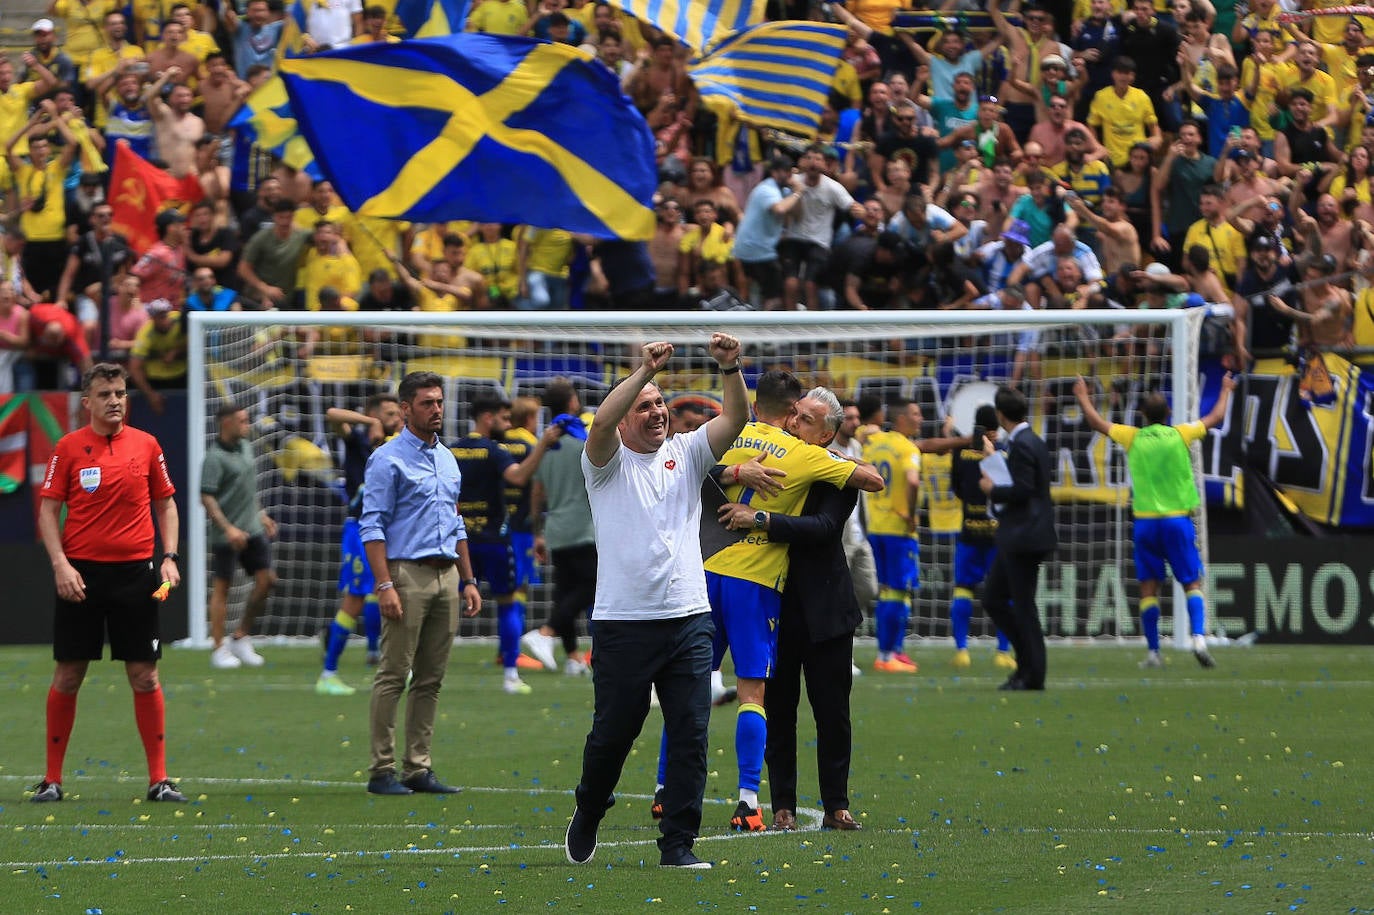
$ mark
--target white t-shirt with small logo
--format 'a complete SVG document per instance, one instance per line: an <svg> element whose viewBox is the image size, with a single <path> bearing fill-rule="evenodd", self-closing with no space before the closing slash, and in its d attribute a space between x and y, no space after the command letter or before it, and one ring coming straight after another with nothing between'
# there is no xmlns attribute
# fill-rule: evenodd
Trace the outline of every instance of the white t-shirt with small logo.
<svg viewBox="0 0 1374 915"><path fill-rule="evenodd" d="M710 612L699 535L701 519L701 483L716 461L703 428L668 438L656 453L640 454L622 445L603 468L594 466L584 451L581 462L594 523L598 562L596 592L592 620L627 621L670 619Z"/></svg>

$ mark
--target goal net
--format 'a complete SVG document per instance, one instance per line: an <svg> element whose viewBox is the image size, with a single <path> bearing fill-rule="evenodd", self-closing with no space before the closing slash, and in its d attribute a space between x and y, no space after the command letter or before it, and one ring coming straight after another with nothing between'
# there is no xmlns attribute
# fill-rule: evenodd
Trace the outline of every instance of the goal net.
<svg viewBox="0 0 1374 915"><path fill-rule="evenodd" d="M577 387L586 408L594 410L612 384L634 367L642 343L664 338L679 348L659 380L668 400L708 406L720 384L705 346L713 329L735 333L744 345L747 383L767 368L790 368L806 385L828 385L843 399L870 394L918 402L924 417L923 438L944 435L947 419L967 435L975 407L991 401L996 385L1015 381L1030 397L1032 422L1055 456L1053 488L1061 547L1042 572L1040 604L1049 638L1122 639L1138 635L1128 479L1124 453L1084 424L1071 389L1078 374L1088 380L1100 412L1110 421L1138 423L1138 401L1151 389L1170 396L1176 422L1198 418L1198 342L1205 309L1161 311L682 313L191 313L190 318L189 492L199 492L199 470L214 433L214 411L227 400L250 410L260 499L279 527L273 554L280 580L259 630L269 636L313 636L336 615L340 529L347 512L341 479L341 444L324 417L331 406L360 410L370 393L393 391L406 371L436 371L447 380L443 439L453 443L470 429L470 403L480 394L538 397L551 378L566 377ZM960 505L949 491L949 457L926 455L923 470L920 589L914 598L909 636L919 639L948 639L955 535ZM208 520L198 500L191 500L187 531L191 641L206 644L209 576ZM535 626L548 613L550 571L531 594L528 623ZM495 635L495 616L489 603L483 616L461 623L464 635ZM242 580L230 593L230 627L246 593ZM991 636L991 623L976 613L973 634ZM1196 517L1205 551L1205 508Z"/></svg>

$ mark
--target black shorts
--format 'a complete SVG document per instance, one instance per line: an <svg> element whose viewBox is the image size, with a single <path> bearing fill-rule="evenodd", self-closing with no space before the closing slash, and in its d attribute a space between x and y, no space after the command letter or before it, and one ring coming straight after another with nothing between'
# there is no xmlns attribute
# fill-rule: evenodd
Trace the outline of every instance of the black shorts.
<svg viewBox="0 0 1374 915"><path fill-rule="evenodd" d="M137 562L105 563L74 560L72 564L84 581L87 597L77 604L56 598L53 657L57 661L102 660L107 631L112 659L123 661L157 661L161 655L159 628L159 602L152 597L161 582L153 561L149 559Z"/></svg>
<svg viewBox="0 0 1374 915"><path fill-rule="evenodd" d="M746 277L759 285L761 297L765 300L771 300L780 299L783 294L783 276L781 266L777 259L767 261L751 262L740 262Z"/></svg>
<svg viewBox="0 0 1374 915"><path fill-rule="evenodd" d="M258 571L272 568L272 555L270 543L264 535L255 535L250 537L244 549L237 552L227 544L215 547L213 551L213 574L216 579L232 581L236 564L252 577Z"/></svg>
<svg viewBox="0 0 1374 915"><path fill-rule="evenodd" d="M828 249L816 243L798 239L781 239L778 245L778 252L784 277L795 278L808 282L818 281L825 269L829 256Z"/></svg>

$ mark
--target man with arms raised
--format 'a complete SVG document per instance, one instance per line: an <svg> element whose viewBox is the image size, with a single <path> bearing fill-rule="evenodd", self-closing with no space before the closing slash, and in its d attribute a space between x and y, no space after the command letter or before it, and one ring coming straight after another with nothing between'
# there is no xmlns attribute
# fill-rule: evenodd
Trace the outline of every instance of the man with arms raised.
<svg viewBox="0 0 1374 915"><path fill-rule="evenodd" d="M740 344L735 338L718 332L711 337L708 351L723 372L723 412L699 429L668 438L669 412L653 377L666 367L674 347L663 341L643 346L641 365L606 396L589 431L581 461L595 528L599 565L594 611L594 719L586 743L575 809L564 842L568 861L586 864L595 854L598 826L615 799L613 793L625 761L647 715L651 686L656 689L664 717L668 758L659 843L662 867L710 868L691 852L699 828L707 771L707 728L709 716L712 627L699 539L702 481L742 430L748 418L747 392L739 370Z"/></svg>

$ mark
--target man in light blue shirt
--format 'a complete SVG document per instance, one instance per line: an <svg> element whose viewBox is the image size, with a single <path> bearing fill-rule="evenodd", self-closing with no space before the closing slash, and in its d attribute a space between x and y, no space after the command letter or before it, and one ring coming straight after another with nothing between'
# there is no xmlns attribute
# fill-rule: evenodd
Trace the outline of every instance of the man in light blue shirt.
<svg viewBox="0 0 1374 915"><path fill-rule="evenodd" d="M784 220L800 199L801 176L793 174L793 160L780 153L768 162L768 176L749 194L735 237L734 254L749 279L759 286L763 308L772 310L781 304L783 292L783 278L776 248L782 233Z"/></svg>
<svg viewBox="0 0 1374 915"><path fill-rule="evenodd" d="M461 590L465 616L474 616L481 610L481 596L473 573L464 525L457 508L462 480L456 458L437 436L444 421L443 377L431 372L411 372L402 379L398 392L405 425L399 434L373 451L366 464L360 534L374 579L382 623L381 656L373 686L370 720L372 762L367 790L373 794L454 793L460 789L441 783L432 770L430 750L439 693L458 622L456 601ZM400 779L397 775L394 734L396 711L408 674L412 676L407 705L405 748Z"/></svg>

